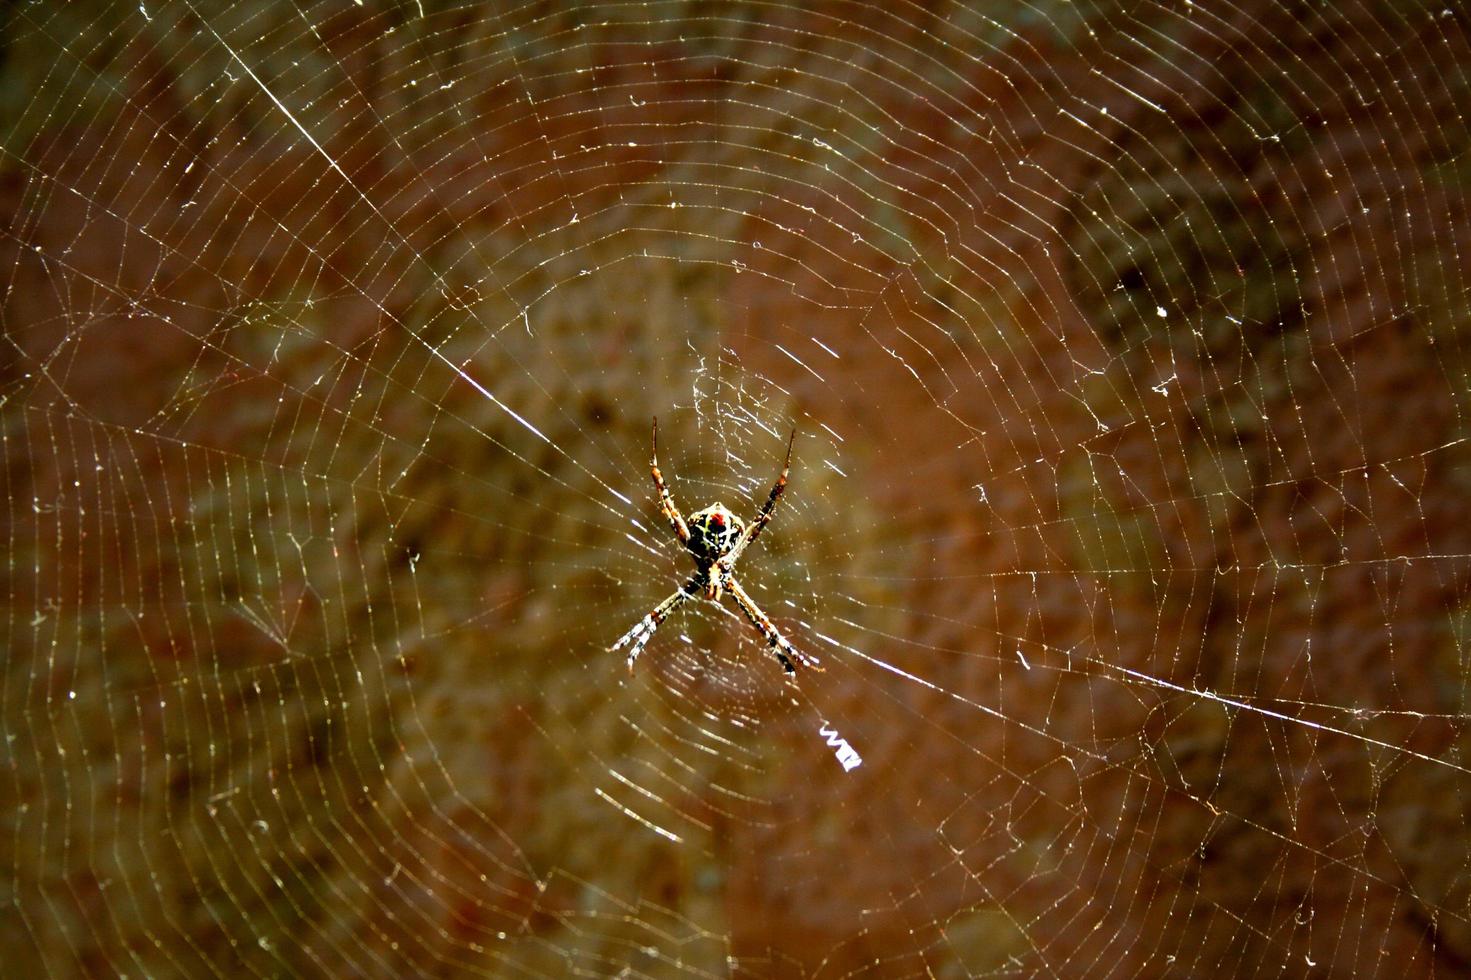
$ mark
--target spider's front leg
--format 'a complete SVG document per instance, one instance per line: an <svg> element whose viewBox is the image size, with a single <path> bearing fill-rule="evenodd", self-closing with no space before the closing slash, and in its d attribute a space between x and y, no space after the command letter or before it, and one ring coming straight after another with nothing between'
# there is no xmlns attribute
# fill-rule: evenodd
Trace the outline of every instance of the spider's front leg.
<svg viewBox="0 0 1471 980"><path fill-rule="evenodd" d="M663 601L637 623L607 650L613 652L632 642L633 646L626 661L631 673L637 658L647 644L660 623L687 600L698 595L704 586L703 576L696 575Z"/></svg>
<svg viewBox="0 0 1471 980"><path fill-rule="evenodd" d="M795 672L794 659L804 667L817 671L824 670L815 656L800 652L781 634L733 576L727 576L725 588L733 597L745 615L761 634L786 672L790 674Z"/></svg>

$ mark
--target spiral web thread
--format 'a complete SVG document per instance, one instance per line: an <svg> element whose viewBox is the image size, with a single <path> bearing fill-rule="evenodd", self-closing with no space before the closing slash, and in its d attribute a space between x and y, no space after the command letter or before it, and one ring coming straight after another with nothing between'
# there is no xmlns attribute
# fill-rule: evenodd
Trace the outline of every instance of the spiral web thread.
<svg viewBox="0 0 1471 980"><path fill-rule="evenodd" d="M1459 3L716 4L166 3L8 5L0 116L5 648L0 754L0 948L17 975L956 976L1453 975L1471 963L1468 472L1468 10ZM797 427L791 481L770 525L741 561L741 581L783 634L827 668L788 679L734 603L692 600L660 627L631 674L608 646L689 576L692 566L659 513L645 454L656 414L663 472L686 515L717 500L752 518Z"/></svg>

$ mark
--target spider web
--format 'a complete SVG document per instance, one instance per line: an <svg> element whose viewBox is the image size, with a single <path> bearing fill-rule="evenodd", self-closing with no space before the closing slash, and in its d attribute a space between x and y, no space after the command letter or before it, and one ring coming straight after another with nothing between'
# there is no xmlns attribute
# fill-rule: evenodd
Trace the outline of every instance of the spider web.
<svg viewBox="0 0 1471 980"><path fill-rule="evenodd" d="M0 948L15 975L1104 976L1459 974L1470 965L1471 530L1468 526L1468 10L1460 3L1119 2L726 4L106 3L6 4L0 111L4 640ZM631 675L606 647L690 575L691 565L660 517L647 468L649 418L659 416L662 471L685 514L718 500L749 519L775 479L791 426L798 430L790 487L739 576L781 631L827 668L788 679L732 602L692 601L661 627Z"/></svg>

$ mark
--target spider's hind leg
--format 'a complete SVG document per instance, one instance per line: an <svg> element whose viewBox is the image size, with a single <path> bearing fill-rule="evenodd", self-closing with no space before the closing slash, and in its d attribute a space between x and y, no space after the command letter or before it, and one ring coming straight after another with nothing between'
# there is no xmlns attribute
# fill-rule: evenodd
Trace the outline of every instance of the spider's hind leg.
<svg viewBox="0 0 1471 980"><path fill-rule="evenodd" d="M757 516L751 523L747 525L733 547L718 562L717 578L728 575L744 551L759 535L764 527L770 520L777 502L784 491L788 480L792 451L796 432L795 427L791 435L782 471Z"/></svg>
<svg viewBox="0 0 1471 980"><path fill-rule="evenodd" d="M657 462L657 419L655 416L652 428L650 470L659 496L661 511L683 545L688 545L691 536L688 524L675 503L665 483Z"/></svg>

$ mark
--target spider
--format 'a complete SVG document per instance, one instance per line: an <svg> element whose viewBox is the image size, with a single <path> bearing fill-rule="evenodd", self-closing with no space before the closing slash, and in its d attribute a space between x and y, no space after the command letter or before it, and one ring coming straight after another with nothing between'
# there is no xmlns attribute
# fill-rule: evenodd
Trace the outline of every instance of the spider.
<svg viewBox="0 0 1471 980"><path fill-rule="evenodd" d="M611 652L633 643L627 661L629 671L659 625L688 599L700 596L715 602L727 591L766 642L787 674L795 673L796 662L814 670L822 670L815 656L798 652L745 591L732 573L735 563L768 522L787 481L795 432L790 437L784 466L757 517L748 525L719 502L693 513L687 522L675 505L657 464L657 422L654 418L650 466L664 516L684 547L690 552L698 568L694 575L607 649Z"/></svg>

